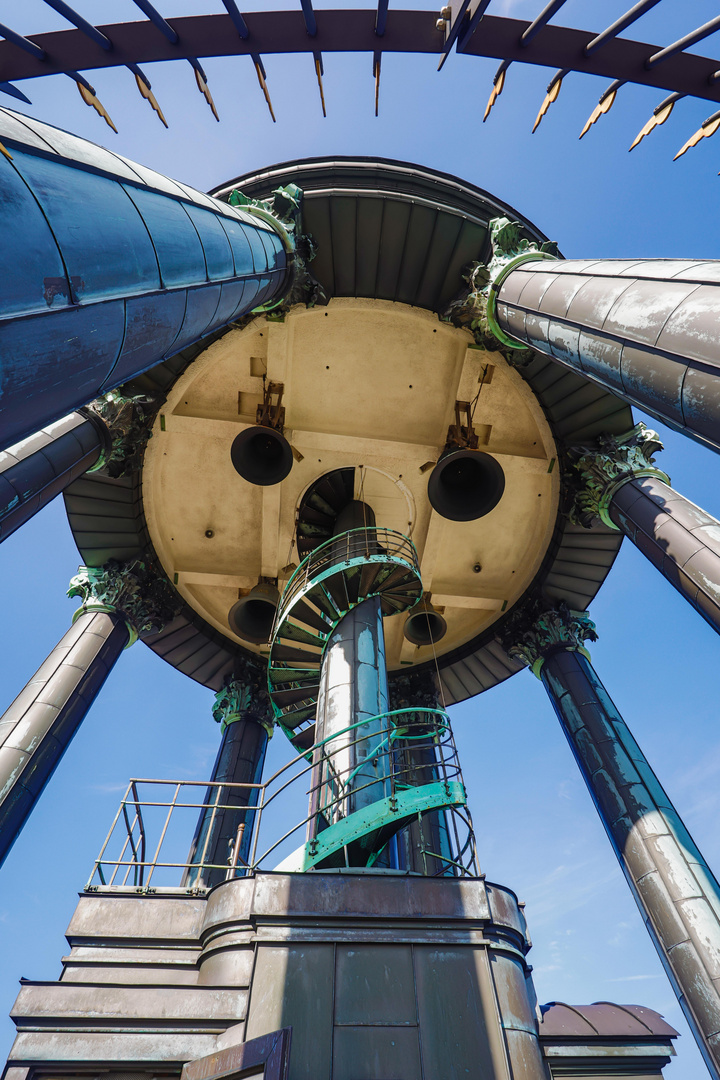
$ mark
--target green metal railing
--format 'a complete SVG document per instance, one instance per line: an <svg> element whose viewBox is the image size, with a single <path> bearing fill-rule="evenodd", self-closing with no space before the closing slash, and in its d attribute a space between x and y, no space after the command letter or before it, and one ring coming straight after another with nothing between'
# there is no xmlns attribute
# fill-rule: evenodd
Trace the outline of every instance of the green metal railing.
<svg viewBox="0 0 720 1080"><path fill-rule="evenodd" d="M421 825L426 816L441 810L447 815L450 849L419 851L427 876L476 876L480 873L473 830L449 718L443 710L406 708L364 720L329 736L312 746L312 762L301 752L262 784L233 784L216 782L131 779L90 876L85 890L197 892L198 886L187 888L177 883L190 871L201 881L204 871L225 870L227 879L264 869L311 870L331 860L342 865L342 851L381 829L390 837L415 820ZM206 862L204 853L190 864L186 851L190 820L201 810L214 815L228 809L239 811L232 794L258 792L257 805L240 808L242 819L225 863ZM343 738L342 752L352 747L385 762L383 779L351 786L355 770L336 768L337 750L331 745ZM379 782L386 785L382 798L359 811L347 813L348 799ZM253 830L253 844L246 864L238 856L245 828ZM311 811L303 816L288 807L311 794ZM320 803L320 792L328 788L327 772L332 769L335 792ZM382 732L361 733L362 725L382 720ZM292 838L303 840L290 856L282 859ZM367 867L377 862L377 851L369 853ZM428 761L418 766L418 753L425 753ZM213 792L209 801L203 797L205 791ZM311 788L298 784L305 777Z"/></svg>

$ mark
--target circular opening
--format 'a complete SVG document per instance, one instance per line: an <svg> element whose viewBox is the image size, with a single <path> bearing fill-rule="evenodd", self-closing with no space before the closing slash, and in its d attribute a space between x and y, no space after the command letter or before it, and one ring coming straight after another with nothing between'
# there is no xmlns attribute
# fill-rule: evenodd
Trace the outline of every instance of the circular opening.
<svg viewBox="0 0 720 1080"><path fill-rule="evenodd" d="M441 459L432 471L428 484L428 495L432 506L440 515L450 520L463 521L474 520L487 514L498 504L504 492L505 480L502 468L494 458L480 451L470 450L458 450L450 452Z"/></svg>

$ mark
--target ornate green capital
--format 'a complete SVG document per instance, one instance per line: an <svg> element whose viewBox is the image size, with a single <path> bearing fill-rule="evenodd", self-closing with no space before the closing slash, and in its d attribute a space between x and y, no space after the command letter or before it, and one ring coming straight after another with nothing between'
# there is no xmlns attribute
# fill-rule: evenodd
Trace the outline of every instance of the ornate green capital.
<svg viewBox="0 0 720 1080"><path fill-rule="evenodd" d="M91 472L102 470L113 478L119 478L130 474L141 466L143 452L150 437L153 420L161 399L160 395L136 395L128 396L116 389L93 401L87 408L103 421L107 429L111 446L108 452L103 453Z"/></svg>
<svg viewBox="0 0 720 1080"><path fill-rule="evenodd" d="M182 605L182 601L167 579L138 559L124 565L112 559L101 568L80 567L77 574L71 580L67 595L81 598L82 606L75 614L73 621L86 611L119 614L126 622L130 636L128 647L143 633L158 633L177 615Z"/></svg>
<svg viewBox="0 0 720 1080"><path fill-rule="evenodd" d="M542 603L538 602L515 616L510 622L504 637L504 644L509 655L527 664L538 678L546 656L552 652L562 650L579 652L591 659L583 644L586 640L597 641L596 629L587 612L572 611L563 601L552 607L543 607Z"/></svg>
<svg viewBox="0 0 720 1080"><path fill-rule="evenodd" d="M557 245L553 242L546 242L540 245L521 236L521 224L503 217L490 220L492 258L487 265L477 262L471 264L464 276L469 288L441 315L443 319L472 332L477 345L489 351L498 351L515 366L525 366L534 359L535 352L506 335L497 322L496 313L497 294L502 282L511 270L524 261L558 257Z"/></svg>
<svg viewBox="0 0 720 1080"><path fill-rule="evenodd" d="M328 303L328 298L322 286L309 271L308 265L316 255L317 247L311 236L304 233L302 216L303 190L293 183L273 190L270 198L261 200L246 196L238 188L231 191L228 198L229 204L245 210L271 223L282 239L289 258L291 277L289 285L282 299L253 310L257 312L268 312L281 318L293 305L301 303L308 307L323 306Z"/></svg>
<svg viewBox="0 0 720 1080"><path fill-rule="evenodd" d="M440 696L436 677L433 671L410 671L392 677L389 681L389 695L391 711L408 708L429 709L441 709Z"/></svg>
<svg viewBox="0 0 720 1080"><path fill-rule="evenodd" d="M617 531L618 528L610 518L609 507L613 496L622 485L637 477L649 476L656 477L669 484L669 477L654 466L654 455L664 448L656 432L649 429L641 422L628 432L619 436L604 434L597 438L595 447L575 447L570 450L570 482L573 494L573 502L568 516L572 522L590 529L599 521Z"/></svg>
<svg viewBox="0 0 720 1080"><path fill-rule="evenodd" d="M241 720L251 720L263 726L271 738L274 730L274 717L267 689L267 672L264 665L248 658L241 658L236 661L234 674L226 678L221 688L216 694L212 711L213 719L221 725L222 734L231 723Z"/></svg>

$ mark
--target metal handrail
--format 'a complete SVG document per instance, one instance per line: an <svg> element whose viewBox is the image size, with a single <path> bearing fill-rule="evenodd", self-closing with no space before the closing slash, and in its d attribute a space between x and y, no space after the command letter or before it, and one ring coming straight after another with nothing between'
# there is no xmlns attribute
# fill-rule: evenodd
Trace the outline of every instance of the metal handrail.
<svg viewBox="0 0 720 1080"><path fill-rule="evenodd" d="M309 841L317 832L319 817L343 816L354 768L334 768L337 789L334 797L293 823L286 831L258 853L263 817L291 786L310 773L314 773L308 794L318 793L328 784L321 774L325 764L332 763L333 753L329 745L344 737L342 752L380 736L383 745L373 745L373 757L387 759L387 774L352 787L353 796L379 784L388 785L390 795L435 779L446 785L463 781L448 716L443 710L408 707L357 722L313 744L310 763L304 751L276 771L265 783L241 784L216 781L175 781L160 779L133 779L129 784L95 864L86 889L123 889L132 871L137 892L148 890L156 870L176 868L185 871L227 870L227 877L267 867L268 858L292 835L311 826ZM208 811L215 814L225 810L243 810L242 827L254 831L252 847L246 863L238 862L241 836L236 837L230 864L207 861L207 843L199 861L160 858L173 814L188 809ZM466 806L453 825L455 839L450 859L440 851L426 853L463 874L476 876L479 872L471 819ZM143 807L167 810L152 857L145 858L147 824L142 815ZM399 743L412 741L413 748L422 747L424 738L436 760L418 765L405 763ZM174 787L170 798L142 797L140 786ZM257 794L257 804L240 806L227 800L236 793ZM209 793L201 800L182 801L181 794L202 787ZM361 736L356 729L373 722L381 722L385 730ZM120 868L125 870L121 886L113 885ZM117 857L110 857L110 842L121 848ZM426 728L423 733L412 735L407 732L414 726ZM193 892L198 889L170 886L171 891ZM137 842L132 835L136 826L140 829ZM127 812L128 806L134 810L134 820ZM454 816L454 807L445 811Z"/></svg>
<svg viewBox="0 0 720 1080"><path fill-rule="evenodd" d="M367 562L389 561L401 563L420 575L419 559L413 540L401 533L390 529L373 526L366 526L342 533L325 541L308 554L293 573L285 586L277 612L271 637L271 641L297 600L315 581L318 575L331 568L351 565L356 560ZM333 626L328 619L328 628Z"/></svg>

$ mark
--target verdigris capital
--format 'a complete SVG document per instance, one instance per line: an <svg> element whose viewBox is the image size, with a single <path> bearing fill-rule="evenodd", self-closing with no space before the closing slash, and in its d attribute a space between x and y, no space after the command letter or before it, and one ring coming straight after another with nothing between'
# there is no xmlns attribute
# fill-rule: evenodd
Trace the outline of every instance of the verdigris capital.
<svg viewBox="0 0 720 1080"><path fill-rule="evenodd" d="M274 717L267 687L267 668L260 662L246 658L239 658L236 662L233 674L226 678L221 688L216 694L212 711L213 719L220 724L223 733L231 723L241 720L251 720L263 726L271 738L274 728Z"/></svg>
<svg viewBox="0 0 720 1080"><path fill-rule="evenodd" d="M596 628L587 612L572 611L563 601L553 606L543 606L542 602L536 602L518 613L508 624L503 643L509 655L520 660L531 668L532 672L538 677L546 656L553 652L561 650L581 652L589 659L589 654L584 647L584 642L597 640Z"/></svg>
<svg viewBox="0 0 720 1080"><path fill-rule="evenodd" d="M82 566L70 582L68 596L81 598L82 606L76 614L75 619L84 611L116 613L124 619L130 633L130 645L143 633L158 633L177 615L182 605L180 597L162 574L149 567L142 560L135 560L126 564L111 560L100 568Z"/></svg>
<svg viewBox="0 0 720 1080"><path fill-rule="evenodd" d="M599 521L616 531L618 527L611 519L609 509L612 498L621 486L634 478L648 476L657 477L670 485L669 477L654 466L654 455L664 448L657 433L648 428L641 422L625 434L617 436L607 434L599 435L594 446L580 446L571 448L568 453L571 464L569 478L574 500L568 514L572 522L590 529Z"/></svg>
<svg viewBox="0 0 720 1080"><path fill-rule="evenodd" d="M142 454L151 435L151 427L162 395L127 395L116 389L91 402L87 408L106 425L111 445L109 451L103 453L91 472L102 470L114 479L128 475L141 465Z"/></svg>

